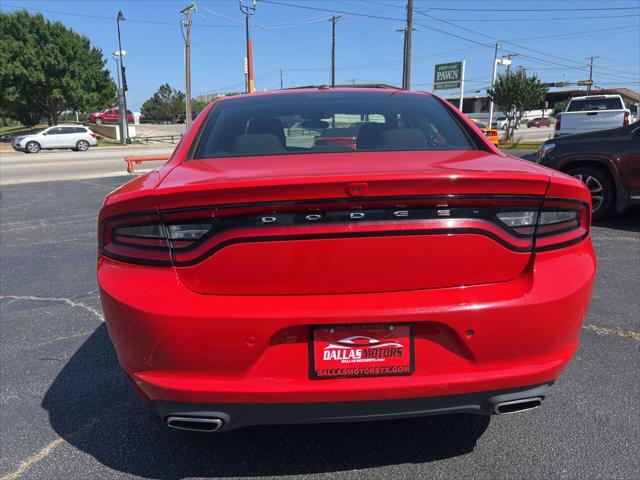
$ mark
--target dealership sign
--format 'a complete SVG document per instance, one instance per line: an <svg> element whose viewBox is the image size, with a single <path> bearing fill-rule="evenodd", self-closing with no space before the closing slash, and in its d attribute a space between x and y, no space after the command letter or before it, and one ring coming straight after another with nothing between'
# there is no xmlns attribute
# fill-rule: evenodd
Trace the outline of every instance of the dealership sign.
<svg viewBox="0 0 640 480"><path fill-rule="evenodd" d="M443 89L451 89L460 88L463 80L463 62L454 62L450 63L435 65L434 82L434 90Z"/></svg>

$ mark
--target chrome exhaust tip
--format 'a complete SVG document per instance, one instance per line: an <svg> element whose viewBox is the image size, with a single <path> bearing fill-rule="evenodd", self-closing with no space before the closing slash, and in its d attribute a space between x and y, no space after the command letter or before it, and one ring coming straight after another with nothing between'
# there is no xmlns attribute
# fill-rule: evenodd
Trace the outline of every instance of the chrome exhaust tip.
<svg viewBox="0 0 640 480"><path fill-rule="evenodd" d="M167 425L172 428L183 430L203 432L213 432L217 431L222 427L224 423L222 419L216 418L190 417L169 416L166 420Z"/></svg>
<svg viewBox="0 0 640 480"><path fill-rule="evenodd" d="M494 413L500 415L516 413L532 410L539 407L542 403L543 397L531 397L533 398L528 398L509 401L501 402L495 405L494 409Z"/></svg>

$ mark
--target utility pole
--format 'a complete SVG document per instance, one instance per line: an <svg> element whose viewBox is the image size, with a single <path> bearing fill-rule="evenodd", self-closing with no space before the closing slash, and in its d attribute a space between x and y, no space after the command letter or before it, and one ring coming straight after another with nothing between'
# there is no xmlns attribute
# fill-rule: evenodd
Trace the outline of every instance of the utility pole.
<svg viewBox="0 0 640 480"><path fill-rule="evenodd" d="M334 15L328 20L332 22L332 36L331 59L331 87L335 87L335 59L336 37L336 22L342 16L336 16Z"/></svg>
<svg viewBox="0 0 640 480"><path fill-rule="evenodd" d="M591 91L593 75L594 60L600 57L591 55L592 56L586 58L590 60L589 69L589 84L587 87L587 95L590 95Z"/></svg>
<svg viewBox="0 0 640 480"><path fill-rule="evenodd" d="M508 54L503 57L507 59L510 61L513 57L518 56L518 54L516 53L512 53L514 54ZM511 73L511 62L510 62L506 64L507 66L507 75L508 77Z"/></svg>
<svg viewBox="0 0 640 480"><path fill-rule="evenodd" d="M495 46L492 75L491 88L493 88L495 84L497 74L498 56L499 47L499 43L496 43ZM489 128L492 128L493 123L494 103L491 99L489 110Z"/></svg>
<svg viewBox="0 0 640 480"><path fill-rule="evenodd" d="M191 36L191 13L197 9L195 2L193 2L181 10L180 13L184 14L186 18L182 21L182 25L186 28L185 51L185 83L186 97L185 120L186 129L190 127L192 122L191 86L190 52Z"/></svg>
<svg viewBox="0 0 640 480"><path fill-rule="evenodd" d="M252 45L250 33L250 16L254 14L257 0L251 0L251 5L243 5L243 0L239 0L239 7L241 12L245 15L246 45L247 71L247 78L246 93L255 93L252 51Z"/></svg>
<svg viewBox="0 0 640 480"><path fill-rule="evenodd" d="M280 89L282 90L284 89L283 78L283 70L281 69L279 70L280 76Z"/></svg>
<svg viewBox="0 0 640 480"><path fill-rule="evenodd" d="M406 25L404 39L403 73L402 84L402 89L406 90L410 90L411 80L411 55L413 23L412 19L413 13L413 0L407 0L407 7Z"/></svg>
<svg viewBox="0 0 640 480"><path fill-rule="evenodd" d="M125 74L125 70L123 62L123 58L126 52L122 51L120 27L120 22L125 20L124 14L120 10L117 15L118 50L119 68L119 77L120 81L119 85L118 106L119 118L121 137L121 143L125 144L130 142L128 133L127 110L126 96L127 86Z"/></svg>
<svg viewBox="0 0 640 480"><path fill-rule="evenodd" d="M113 52L113 57L116 62L117 72L117 91L118 111L120 112L125 110L121 76L122 70L121 72L120 62L123 55L123 50ZM119 115L119 128L120 142L125 145L127 136L126 133L127 128L126 123L126 116Z"/></svg>

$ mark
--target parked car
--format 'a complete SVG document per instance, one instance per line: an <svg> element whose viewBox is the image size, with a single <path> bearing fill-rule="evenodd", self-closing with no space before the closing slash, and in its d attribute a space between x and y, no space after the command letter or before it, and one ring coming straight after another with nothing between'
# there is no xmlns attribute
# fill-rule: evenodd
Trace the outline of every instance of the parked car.
<svg viewBox="0 0 640 480"><path fill-rule="evenodd" d="M527 128L536 127L545 127L550 126L550 121L548 117L537 117L527 122Z"/></svg>
<svg viewBox="0 0 640 480"><path fill-rule="evenodd" d="M483 123L476 119L471 119L474 124L480 129L489 140L492 144L497 145L499 144L499 137L498 130L489 128Z"/></svg>
<svg viewBox="0 0 640 480"><path fill-rule="evenodd" d="M618 95L593 95L572 98L568 104L566 110L557 115L554 136L558 137L564 135L615 128L630 125L630 111L626 109L622 97Z"/></svg>
<svg viewBox="0 0 640 480"><path fill-rule="evenodd" d="M96 113L91 113L88 118L89 123L94 123L98 125L105 123L117 123L120 121L119 108L109 108ZM127 122L134 123L134 118L133 113L129 110L127 110Z"/></svg>
<svg viewBox="0 0 640 480"><path fill-rule="evenodd" d="M359 122L344 128L330 128L326 127L314 140L314 146L319 147L325 145L331 150L333 145L344 145L349 147L350 149L355 150L356 146L358 131L359 127L362 123Z"/></svg>
<svg viewBox="0 0 640 480"><path fill-rule="evenodd" d="M186 123L185 122L186 117L186 113L182 113L178 115L177 115L173 121L173 123L182 124ZM194 120L198 116L200 112L198 111L192 111L192 120Z"/></svg>
<svg viewBox="0 0 640 480"><path fill-rule="evenodd" d="M493 128L495 128L499 130L506 130L507 124L508 124L508 120L506 116L500 116L493 120ZM519 129L521 123L517 122L514 127L515 129Z"/></svg>
<svg viewBox="0 0 640 480"><path fill-rule="evenodd" d="M502 153L448 102L426 93L383 88L306 88L219 98L203 111L165 165L128 183L108 195L99 216L99 254L97 273L104 316L119 360L134 389L170 427L203 431L229 430L250 425L389 419L447 413L506 414L538 407L575 352L594 282L595 260L590 234L590 193L581 181L552 170ZM314 145L318 131L283 127L293 117L320 127L363 117L353 150L348 144Z"/></svg>
<svg viewBox="0 0 640 480"><path fill-rule="evenodd" d="M631 125L607 130L571 135L546 141L539 147L537 161L541 164L562 171L583 181L592 193L593 218L597 219L615 210L621 214L631 205L640 204L640 121Z"/></svg>
<svg viewBox="0 0 640 480"><path fill-rule="evenodd" d="M11 144L14 150L26 153L37 153L43 149L70 149L76 151L86 151L91 146L97 145L97 141L96 134L87 127L73 124L67 125L61 124L56 126L50 127L40 132L24 136L17 136L13 138Z"/></svg>

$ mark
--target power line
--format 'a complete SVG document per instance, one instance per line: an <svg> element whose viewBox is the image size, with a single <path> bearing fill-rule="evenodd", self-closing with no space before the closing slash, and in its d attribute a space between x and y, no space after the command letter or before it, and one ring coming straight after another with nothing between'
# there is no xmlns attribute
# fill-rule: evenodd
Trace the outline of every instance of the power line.
<svg viewBox="0 0 640 480"><path fill-rule="evenodd" d="M574 63L583 67L581 70L587 67L588 65L582 62L558 56L542 51L523 46L507 40L502 40L487 34L473 30L469 28L457 25L453 23L428 14L421 10L416 10L416 12L425 16L452 26L469 32L478 35L509 45L511 45L519 49L527 50L536 53L566 62ZM537 59L540 61L545 61L548 63L554 63L558 65L563 65L556 62L542 59ZM535 57L525 55L520 52L520 56L536 59ZM615 71L614 69L606 68L603 67L602 70ZM433 29L433 28L422 24L418 24L426 28ZM566 68L571 68L576 69L579 67L572 67L566 66ZM467 38L466 40L476 42L476 41Z"/></svg>
<svg viewBox="0 0 640 480"><path fill-rule="evenodd" d="M549 9L544 8L540 9L508 9L500 8L500 12L543 12L547 13L552 12L571 11L569 12L578 11L598 11L621 10L640 10L640 7L609 7L605 8L571 8ZM460 8L438 7L429 7L428 10L449 11L478 12L486 12L486 9Z"/></svg>
<svg viewBox="0 0 640 480"><path fill-rule="evenodd" d="M479 18L470 19L442 18L445 20L462 23L476 23L480 22L484 23L491 22L528 22L532 21L537 22L560 21L569 21L595 19L599 20L603 19L620 18L629 18L629 14L625 15L615 15L609 16L605 15L601 16L565 17L539 17L515 18L501 17L501 18L493 16L491 18L477 19Z"/></svg>
<svg viewBox="0 0 640 480"><path fill-rule="evenodd" d="M406 20L403 18L397 18L384 16L339 10L308 6L309 5L300 5L287 3L271 0L258 0L262 3L274 4L275 5L304 9L332 13L336 13L345 15L349 15L367 18L390 20L403 22Z"/></svg>
<svg viewBox="0 0 640 480"><path fill-rule="evenodd" d="M415 12L432 19L472 33L478 35L513 46L536 53L567 62L571 62L586 68L587 64L570 59L560 57L541 51L522 46L506 40L502 40L466 27L457 25L453 22L436 17L414 7ZM473 43L485 46L490 46L485 43L446 31L434 28L434 27L417 22L414 19L414 23L428 29ZM563 66L566 68L578 69L578 67L571 67L555 62L547 61L547 63ZM528 56L521 53L521 56L533 59L537 57ZM391 5L368 1L368 3L375 3L381 5L391 6ZM616 70L604 67L601 70L615 71ZM628 74L635 75L629 72L624 72ZM541 62L546 60L539 59Z"/></svg>
<svg viewBox="0 0 640 480"><path fill-rule="evenodd" d="M510 41L519 41L517 42L536 40L546 40L564 38L584 36L599 36L598 33L604 34L609 33L625 33L640 28L640 25L636 26L622 27L617 27L601 29L580 31L549 35L544 35L533 37L526 37L510 39Z"/></svg>
<svg viewBox="0 0 640 480"><path fill-rule="evenodd" d="M24 10L36 13L47 13L68 16L72 16L102 20L107 20L111 22L114 20L110 17L93 15L83 14L72 12L67 12L45 9L34 9L21 6L11 5L4 3L3 7L8 7L20 10ZM127 18L127 22L142 23L147 24L176 26L176 22L167 22L151 20L133 19ZM237 25L198 24L199 27L224 28L238 28Z"/></svg>

